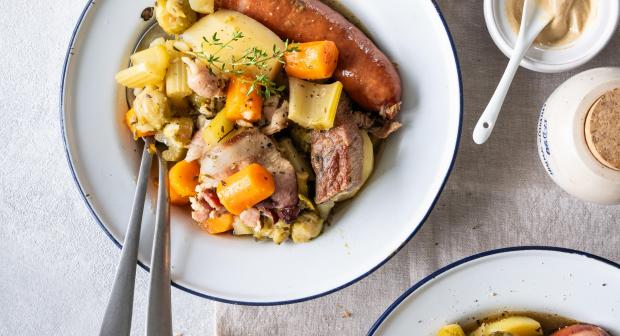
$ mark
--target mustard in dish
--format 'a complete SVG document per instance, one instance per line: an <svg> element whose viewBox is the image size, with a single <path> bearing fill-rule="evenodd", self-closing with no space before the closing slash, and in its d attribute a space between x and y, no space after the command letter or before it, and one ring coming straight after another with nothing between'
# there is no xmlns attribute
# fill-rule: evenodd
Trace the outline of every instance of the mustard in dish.
<svg viewBox="0 0 620 336"><path fill-rule="evenodd" d="M560 47L569 44L574 41L584 32L586 27L595 14L596 0L538 0L541 6L553 16L552 20L538 36L534 42L540 46L549 47ZM518 32L521 20L524 0L506 0L506 14L514 32Z"/></svg>

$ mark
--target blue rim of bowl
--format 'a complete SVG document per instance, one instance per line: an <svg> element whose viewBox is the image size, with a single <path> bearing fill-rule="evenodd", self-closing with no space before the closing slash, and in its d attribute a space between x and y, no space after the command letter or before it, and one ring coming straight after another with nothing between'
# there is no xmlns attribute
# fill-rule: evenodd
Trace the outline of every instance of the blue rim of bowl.
<svg viewBox="0 0 620 336"><path fill-rule="evenodd" d="M373 336L385 321L400 304L412 294L418 290L419 288L433 280L437 277L461 265L489 256L506 253L521 251L549 251L580 255L607 264L620 270L620 264L599 256L586 252L568 248L548 246L515 246L490 250L469 256L443 267L432 273L413 285L402 294L385 310L371 327L366 336Z"/></svg>
<svg viewBox="0 0 620 336"><path fill-rule="evenodd" d="M318 294L296 299L271 302L256 302L231 300L208 295L183 286L172 281L172 286L189 293L200 297L224 303L240 305L257 306L270 306L292 304L312 300L341 290L359 281L372 273L382 266L401 250L416 234L426 221L436 204L454 167L461 140L463 113L463 88L460 64L455 44L445 19L436 1L431 1L440 18L451 45L458 79L460 102L458 129L456 141L451 163L435 198L425 215L415 229L399 247L382 261L367 272L344 284L332 289ZM73 179L78 190L90 213L104 232L113 242L116 246L122 249L121 243L116 240L97 215L87 198L85 192L77 178L76 172L70 154L65 130L64 109L65 86L66 76L76 36L87 13L94 4L94 0L89 0L84 8L72 33L66 54L61 77L60 100L59 108L61 125L61 134L66 157ZM149 273L150 268L138 259L137 264Z"/></svg>

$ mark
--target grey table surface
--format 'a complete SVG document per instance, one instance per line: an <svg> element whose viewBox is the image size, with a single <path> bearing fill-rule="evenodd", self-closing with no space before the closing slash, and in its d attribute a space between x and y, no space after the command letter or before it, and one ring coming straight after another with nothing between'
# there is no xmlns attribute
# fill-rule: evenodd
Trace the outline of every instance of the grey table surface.
<svg viewBox="0 0 620 336"><path fill-rule="evenodd" d="M592 61L579 69L563 74L540 74L525 70L518 73L492 137L485 146L473 145L471 131L499 79L507 61L491 41L482 18L482 0L439 0L439 4L452 31L461 61L465 97L462 141L454 171L435 209L422 229L404 249L376 273L342 291L308 303L274 308L245 308L213 303L173 288L172 295L174 331L184 335L292 334L362 335L391 301L410 285L438 267L471 254L493 248L517 245L552 245L579 248L620 262L619 208L588 204L570 197L553 184L537 160L535 134L539 107L556 86L579 71L598 66L619 66L620 36L617 31L607 48ZM61 0L52 2L15 1L3 3L3 13L0 17L0 109L4 120L0 124L6 159L0 166L0 263L0 335L91 335L97 332L111 286L119 251L96 224L79 196L68 169L61 138L58 107L61 69L71 32L84 5L84 0ZM144 334L148 274L140 269L137 273L134 334ZM264 327L248 331L240 317L268 320ZM373 300L365 299L371 292ZM283 313L287 319L277 319Z"/></svg>

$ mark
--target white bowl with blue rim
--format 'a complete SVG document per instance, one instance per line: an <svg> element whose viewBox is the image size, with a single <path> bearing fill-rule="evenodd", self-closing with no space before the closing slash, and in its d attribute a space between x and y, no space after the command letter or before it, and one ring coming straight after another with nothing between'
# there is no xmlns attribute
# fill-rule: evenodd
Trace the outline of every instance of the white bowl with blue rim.
<svg viewBox="0 0 620 336"><path fill-rule="evenodd" d="M620 264L588 253L563 248L547 247L512 247L481 253L453 263L435 272L414 285L389 306L371 328L368 335L377 336L407 335L432 336L444 325L481 319L506 311L520 312L527 311L554 314L581 322L601 326L613 335L620 335Z"/></svg>
<svg viewBox="0 0 620 336"><path fill-rule="evenodd" d="M171 217L171 273L173 285L196 295L224 302L259 305L284 304L311 299L343 288L366 276L384 263L416 233L432 209L452 168L458 145L462 118L462 102L460 76L457 58L447 27L433 1L366 1L344 0L340 3L358 17L380 47L397 63L403 82L403 107L400 117L404 127L385 143L377 154L375 171L364 189L352 200L338 210L332 223L318 239L306 244L287 243L279 245L226 235L213 236L200 231L191 219L188 210L173 207ZM115 83L114 74L127 65L129 55L137 39L149 24L140 19L141 10L153 4L150 0L109 0L88 3L73 34L64 69L61 99L62 130L71 171L89 209L106 234L120 247L129 216L138 168L140 145L132 139L122 123L123 113L127 110L124 89ZM148 269L153 233L153 209L147 205L142 228L139 256L140 264ZM394 31L408 32L405 39Z"/></svg>

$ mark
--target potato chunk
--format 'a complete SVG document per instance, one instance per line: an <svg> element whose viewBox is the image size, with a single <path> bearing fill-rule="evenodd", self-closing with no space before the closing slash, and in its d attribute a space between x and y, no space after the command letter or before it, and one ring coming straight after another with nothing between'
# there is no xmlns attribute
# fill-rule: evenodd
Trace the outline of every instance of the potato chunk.
<svg viewBox="0 0 620 336"><path fill-rule="evenodd" d="M213 55L217 52L217 57L225 64L227 69L231 69L231 64L234 59L238 61L241 57L256 48L266 53L270 56L274 48L284 51L284 43L277 35L257 21L236 11L226 10L220 10L202 18L188 29L181 35L182 39L189 43L195 52L202 52L207 55ZM265 67L259 68L252 66L240 66L235 69L244 70L247 75L267 75L270 79L274 78L281 68L281 63L276 59L267 60ZM241 32L243 37L230 43L224 48L214 43L214 36L222 43L231 42L234 32ZM221 73L219 69L213 68L214 72ZM210 43L205 42L206 38Z"/></svg>
<svg viewBox="0 0 620 336"><path fill-rule="evenodd" d="M493 322L483 324L477 329L470 334L470 336L490 336L496 333L508 333L514 336L541 336L543 335L540 323L533 319L528 317L518 316L511 316L509 317L503 318Z"/></svg>
<svg viewBox="0 0 620 336"><path fill-rule="evenodd" d="M447 325L438 330L436 336L465 336L465 334L462 328L457 324L450 324L452 325Z"/></svg>

